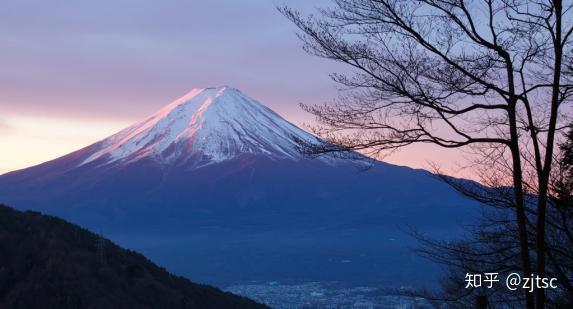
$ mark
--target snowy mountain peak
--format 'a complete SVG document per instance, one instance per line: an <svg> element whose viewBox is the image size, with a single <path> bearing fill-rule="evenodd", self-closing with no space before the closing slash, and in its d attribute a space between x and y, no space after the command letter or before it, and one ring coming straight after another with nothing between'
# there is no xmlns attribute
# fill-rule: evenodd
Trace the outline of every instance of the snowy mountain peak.
<svg viewBox="0 0 573 309"><path fill-rule="evenodd" d="M300 129L260 103L248 97L235 88L225 86L209 88L196 88L147 118L94 145L95 150L79 165L101 160L103 164L122 162L131 162L146 158L150 158L162 163L194 161L198 166L227 160L243 154L263 155L275 159L299 159L301 156L296 149L293 136L306 140L317 141L316 137Z"/></svg>

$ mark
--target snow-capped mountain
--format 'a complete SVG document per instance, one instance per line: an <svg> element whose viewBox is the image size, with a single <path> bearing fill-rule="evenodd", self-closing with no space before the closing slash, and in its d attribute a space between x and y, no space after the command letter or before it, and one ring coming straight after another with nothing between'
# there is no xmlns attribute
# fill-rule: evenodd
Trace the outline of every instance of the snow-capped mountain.
<svg viewBox="0 0 573 309"><path fill-rule="evenodd" d="M225 86L216 88L197 88L145 119L98 143L93 152L80 165L102 159L100 163L131 162L147 157L163 163L182 162L193 159L195 164L209 164L231 159L243 154L263 155L270 158L298 160L302 157L296 149L293 137L311 141L318 141L315 137L290 123L262 104L246 96L237 89Z"/></svg>
<svg viewBox="0 0 573 309"><path fill-rule="evenodd" d="M426 172L375 161L367 171L353 161L330 158L309 159L297 153L293 138L320 142L317 138L290 123L260 103L229 87L195 89L151 116L106 139L49 162L0 176L0 202L22 209L30 209L56 215L97 231L127 247L144 253L170 270L199 281L221 285L251 281L336 281L344 283L396 287L404 285L419 286L421 281L430 282L436 268L415 256L410 250L415 244L403 231L411 228L433 235L451 237L459 232L458 225L467 222L476 206Z"/></svg>

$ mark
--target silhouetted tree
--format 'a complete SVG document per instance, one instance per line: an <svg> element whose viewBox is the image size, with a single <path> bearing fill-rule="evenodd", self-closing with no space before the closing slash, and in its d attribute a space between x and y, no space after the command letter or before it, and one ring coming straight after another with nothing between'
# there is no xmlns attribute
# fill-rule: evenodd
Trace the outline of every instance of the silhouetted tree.
<svg viewBox="0 0 573 309"><path fill-rule="evenodd" d="M555 174L553 178L552 187L554 193L555 191L556 203L559 208L569 208L573 207L573 133L573 129L570 129L567 134L566 141L560 145L561 153L558 161L557 162L558 166L554 172Z"/></svg>
<svg viewBox="0 0 573 309"><path fill-rule="evenodd" d="M477 171L485 185L503 192L490 203L502 203L513 210L514 233L520 259L519 268L525 276L546 276L546 222L552 179L552 168L560 131L568 121L565 110L573 90L571 71L571 38L573 31L572 3L556 0L417 0L411 1L389 0L331 0L332 7L320 9L318 16L304 17L293 9L284 6L279 10L298 27L306 52L343 63L354 69L354 75L332 74L333 79L344 89L339 99L329 104L314 106L303 105L304 109L316 116L317 124L312 130L330 143L318 145L299 140L303 150L310 155L357 150L375 154L417 143L429 143L448 148L470 147L475 153ZM537 289L534 294L526 292L522 295L528 308L545 308L545 290ZM482 201L489 198L470 190L467 195ZM534 207L530 208L531 197L535 196Z"/></svg>
<svg viewBox="0 0 573 309"><path fill-rule="evenodd" d="M441 179L445 181L461 192L494 207L486 209L480 225L468 228L468 238L454 241L438 241L426 238L421 235L416 235L423 245L418 251L423 256L448 267L449 273L442 281L441 289L437 292L425 292L419 293L427 298L458 307L468 307L479 294L486 299L491 307L513 305L519 307L519 299L515 292L502 289L493 289L469 290L464 288L464 274L469 273L482 273L490 272L509 273L521 270L516 237L516 222L511 213L513 207L512 190L508 188L491 188L441 175ZM564 143L559 146L560 150L554 162L551 192L546 220L546 250L547 258L546 273L548 277L557 278L557 289L548 289L547 304L551 307L560 308L573 306L573 242L573 183L572 174L573 162L570 158L573 151L573 135L570 130ZM534 219L537 196L528 196L526 200L526 208L529 218ZM528 235L531 240L536 239L535 229L531 228ZM500 276L500 281L504 283L505 277Z"/></svg>

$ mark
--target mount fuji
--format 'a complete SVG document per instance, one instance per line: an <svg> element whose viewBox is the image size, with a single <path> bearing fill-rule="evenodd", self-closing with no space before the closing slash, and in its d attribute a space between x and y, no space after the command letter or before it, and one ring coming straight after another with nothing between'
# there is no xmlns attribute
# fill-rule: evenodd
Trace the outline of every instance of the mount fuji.
<svg viewBox="0 0 573 309"><path fill-rule="evenodd" d="M351 284L371 284L390 287L420 284L420 280L428 280L439 270L410 252L416 242L404 231L411 228L431 236L445 238L459 235L460 227L478 207L425 171L374 161L367 170L362 163L327 156L311 159L299 154L294 139L320 143L320 139L290 123L262 104L231 87L195 89L147 118L103 140L52 161L0 176L0 202L22 209L36 210L59 216L101 233L124 246L138 250L170 270L196 280L221 286L251 281L333 281Z"/></svg>

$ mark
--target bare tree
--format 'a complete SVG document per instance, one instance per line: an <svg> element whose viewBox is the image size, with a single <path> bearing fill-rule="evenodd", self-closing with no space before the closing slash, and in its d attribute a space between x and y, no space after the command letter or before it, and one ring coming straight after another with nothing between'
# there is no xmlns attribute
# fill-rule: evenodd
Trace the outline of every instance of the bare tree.
<svg viewBox="0 0 573 309"><path fill-rule="evenodd" d="M469 307L479 294L491 308L512 306L519 307L520 303L514 291L495 289L464 289L464 276L459 274L492 272L507 273L521 270L519 260L515 217L511 216L514 206L512 189L507 187L486 186L442 175L437 171L437 175L444 181L454 187L461 193L492 207L484 208L484 213L478 225L467 228L469 237L451 241L441 241L429 239L418 233L414 233L422 245L417 251L423 256L448 267L450 274L444 276L440 291L413 291L412 294L421 296L437 301L452 307ZM573 131L569 131L565 143L561 144L552 169L553 173L546 222L546 251L547 259L546 272L549 278L557 278L558 287L550 289L546 301L548 307L563 308L573 307L573 241ZM528 216L530 246L535 246L536 232L532 224L535 220L536 196L527 196L525 205ZM500 278L502 282L506 279Z"/></svg>
<svg viewBox="0 0 573 309"><path fill-rule="evenodd" d="M347 64L354 69L355 75L333 74L333 78L343 89L341 97L330 104L315 106L302 105L305 110L315 115L318 123L312 130L331 144L315 145L300 141L309 154L355 150L376 154L416 143L429 143L448 148L468 147L477 153L476 160L489 179L494 178L499 187L511 187L511 200L515 218L521 268L525 276L546 274L546 219L555 147L560 132L568 122L565 103L570 102L573 89L570 72L573 25L572 2L544 0L412 0L332 0L332 7L320 9L318 15L305 17L293 9L284 6L279 10L300 29L305 50L314 55ZM536 289L535 294L524 292L526 308L544 308L545 294L544 289ZM536 196L535 222L529 226L525 199L532 194ZM534 241L529 240L531 228L536 230Z"/></svg>
<svg viewBox="0 0 573 309"><path fill-rule="evenodd" d="M520 307L520 302L515 291L511 291L503 286L489 289L464 289L464 273L500 273L499 281L504 282L508 273L522 271L519 259L519 252L515 217L511 215L514 209L513 190L509 187L485 186L435 173L444 181L465 195L491 207L483 208L484 212L477 225L466 227L468 236L461 239L450 241L441 241L427 238L418 233L414 233L422 245L416 250L419 254L433 261L444 265L450 270L448 275L443 278L441 288L438 292L424 291L410 291L411 294L425 297L439 302L439 307L469 307L478 296L485 301L490 308ZM573 162L567 159L573 149L573 133L561 147L553 166L552 187L546 219L546 273L549 278L557 278L558 285L548 290L546 305L553 308L567 308L573 306L573 241L573 180L570 173L573 166ZM527 217L529 246L535 247L536 231L534 227L537 202L537 197L533 195L526 198L525 206Z"/></svg>

